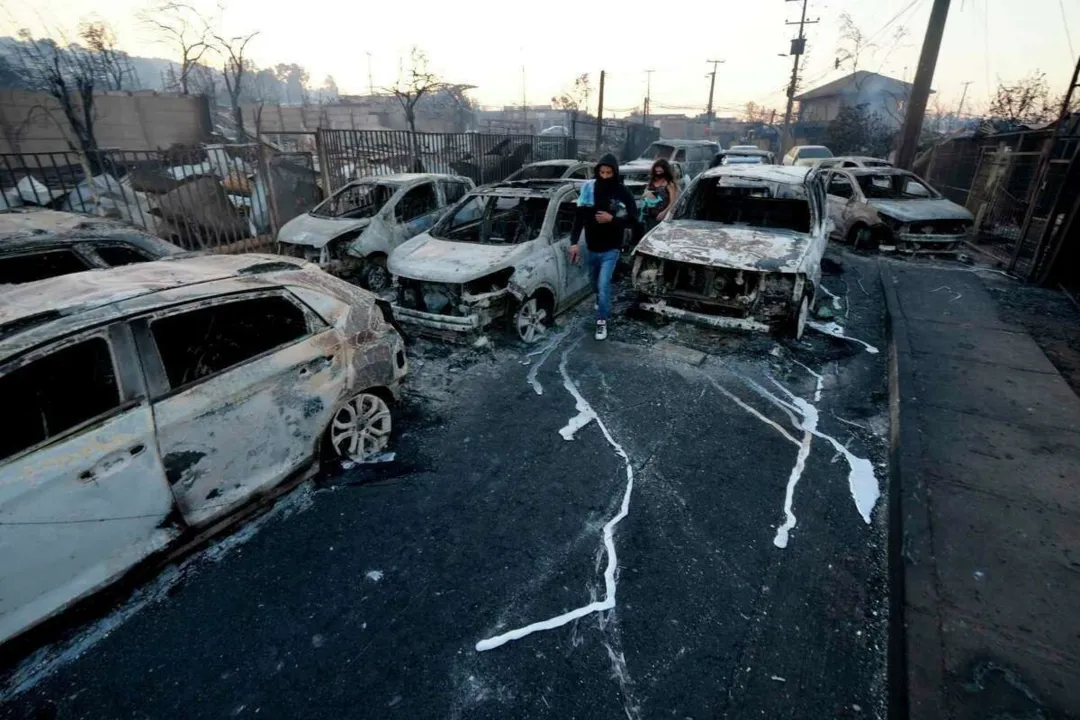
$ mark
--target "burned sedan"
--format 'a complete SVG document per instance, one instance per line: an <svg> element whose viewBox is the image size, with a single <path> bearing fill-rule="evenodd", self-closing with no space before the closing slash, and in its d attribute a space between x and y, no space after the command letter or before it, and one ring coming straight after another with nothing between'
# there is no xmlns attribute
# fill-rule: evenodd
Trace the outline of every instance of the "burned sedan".
<svg viewBox="0 0 1080 720"><path fill-rule="evenodd" d="M660 223L637 245L632 278L642 308L658 314L717 327L780 331L799 339L814 304L827 237L824 193L815 173L807 168L759 165L736 165L711 169L698 178L676 204L673 217Z"/></svg>
<svg viewBox="0 0 1080 720"><path fill-rule="evenodd" d="M450 211L432 230L405 243L391 255L389 266L398 283L395 313L403 324L430 334L459 336L475 332L503 320L524 343L539 341L558 313L566 310L590 291L585 263L571 264L568 258L569 240L576 211L576 199L581 182L564 180L502 183L476 189Z"/></svg>
<svg viewBox="0 0 1080 720"><path fill-rule="evenodd" d="M308 213L295 217L283 226L278 235L279 253L315 262L326 271L377 292L389 288L392 280L386 268L386 260L390 252L402 243L432 226L447 209L475 186L469 178L450 175L426 174L397 174L364 178L346 185Z"/></svg>
<svg viewBox="0 0 1080 720"><path fill-rule="evenodd" d="M945 198L921 179L909 171L891 168L830 169L824 174L829 216L833 223L833 236L858 248L898 249L916 253L954 253L966 237L974 221L972 214L965 208Z"/></svg>
<svg viewBox="0 0 1080 720"><path fill-rule="evenodd" d="M392 426L391 406L407 371L403 341L392 325L389 304L303 261L268 255L198 256L81 273L0 289L0 397L4 398L5 431L0 438L0 640L5 641L118 579L129 569L224 523L243 505L316 468L321 457L364 461L387 448Z"/></svg>

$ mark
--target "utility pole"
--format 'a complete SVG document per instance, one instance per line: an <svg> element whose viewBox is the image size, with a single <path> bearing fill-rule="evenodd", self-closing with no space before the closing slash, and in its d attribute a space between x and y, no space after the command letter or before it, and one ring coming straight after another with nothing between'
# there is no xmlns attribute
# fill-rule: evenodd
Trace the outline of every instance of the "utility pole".
<svg viewBox="0 0 1080 720"><path fill-rule="evenodd" d="M956 116L959 121L968 88L974 81L966 81L962 83L964 87L961 98L959 102L958 108L956 112Z"/></svg>
<svg viewBox="0 0 1080 720"><path fill-rule="evenodd" d="M718 64L723 64L726 60L708 60L705 62L713 64L713 69L710 75L711 78L707 112L706 115L709 120L714 120L713 105L715 80Z"/></svg>
<svg viewBox="0 0 1080 720"><path fill-rule="evenodd" d="M523 125L527 130L527 111L526 88L526 73L525 66L523 63L522 68L522 103Z"/></svg>
<svg viewBox="0 0 1080 720"><path fill-rule="evenodd" d="M371 51L366 53L368 60L368 69L369 91L369 96L374 96L374 91L372 69L372 55Z"/></svg>
<svg viewBox="0 0 1080 720"><path fill-rule="evenodd" d="M655 71L651 69L645 70L647 85L643 108L643 124L647 126L648 124L648 118L650 113L651 93L651 74Z"/></svg>
<svg viewBox="0 0 1080 720"><path fill-rule="evenodd" d="M800 22L786 22L786 25L799 25L799 31L798 37L792 40L789 54L794 56L792 73L787 90L787 102L781 144L781 155L787 151L791 142L790 133L790 128L793 110L794 98L797 87L800 58L805 51L805 37L804 30L806 25L816 24L820 20L806 20L807 0L801 0L802 6ZM788 2L799 2L800 0L784 0Z"/></svg>
<svg viewBox="0 0 1080 720"><path fill-rule="evenodd" d="M934 0L924 41L914 79L912 90L901 131L899 144L894 163L896 167L910 170L914 160L920 134L948 13L950 0Z"/></svg>
<svg viewBox="0 0 1080 720"><path fill-rule="evenodd" d="M602 144L602 132L603 112L605 80L606 71L601 70L600 76L597 119L595 137L595 147L597 156L599 157Z"/></svg>

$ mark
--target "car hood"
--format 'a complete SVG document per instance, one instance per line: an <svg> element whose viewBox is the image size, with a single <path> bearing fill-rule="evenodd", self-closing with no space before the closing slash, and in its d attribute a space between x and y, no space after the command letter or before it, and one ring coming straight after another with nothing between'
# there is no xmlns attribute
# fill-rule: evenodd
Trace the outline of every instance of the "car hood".
<svg viewBox="0 0 1080 720"><path fill-rule="evenodd" d="M870 206L882 213L894 219L905 222L932 220L962 220L973 221L973 215L965 208L944 198L934 199L898 200L873 199L866 201Z"/></svg>
<svg viewBox="0 0 1080 720"><path fill-rule="evenodd" d="M321 249L334 239L344 233L365 228L371 223L372 218L352 219L339 219L314 216L308 213L304 213L287 222L280 230L278 234L278 241L288 243L308 246Z"/></svg>
<svg viewBox="0 0 1080 720"><path fill-rule="evenodd" d="M810 249L813 237L808 234L788 230L745 227L702 221L679 220L661 223L639 243L636 252L673 261L757 271L794 273L802 271L801 264Z"/></svg>
<svg viewBox="0 0 1080 720"><path fill-rule="evenodd" d="M456 284L466 283L502 269L514 266L515 262L528 252L528 245L491 245L463 242L454 242L435 238L425 233L408 241L391 253L387 266L394 275L422 281Z"/></svg>

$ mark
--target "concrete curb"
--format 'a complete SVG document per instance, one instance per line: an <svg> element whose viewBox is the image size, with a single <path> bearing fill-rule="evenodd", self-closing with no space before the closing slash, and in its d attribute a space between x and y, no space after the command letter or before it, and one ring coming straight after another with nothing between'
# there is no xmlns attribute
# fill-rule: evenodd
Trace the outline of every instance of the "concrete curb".
<svg viewBox="0 0 1080 720"><path fill-rule="evenodd" d="M907 323L894 286L896 281L887 260L879 260L878 267L886 304L889 376L890 440L889 526L890 642L888 657L889 717L895 720L947 717L943 703L944 655L940 616L937 610L938 595L930 513L930 498L922 470L922 447L916 409L912 403L900 400L915 387Z"/></svg>

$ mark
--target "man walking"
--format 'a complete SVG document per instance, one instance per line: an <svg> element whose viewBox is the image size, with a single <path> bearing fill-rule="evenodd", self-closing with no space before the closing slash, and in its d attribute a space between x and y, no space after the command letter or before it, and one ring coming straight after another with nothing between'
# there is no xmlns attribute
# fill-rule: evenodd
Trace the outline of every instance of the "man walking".
<svg viewBox="0 0 1080 720"><path fill-rule="evenodd" d="M611 280L620 255L625 230L633 227L637 213L633 195L622 183L618 173L618 159L609 153L602 156L594 170L594 179L583 186L578 199L578 208L570 238L569 257L572 264L580 261L579 239L583 228L588 252L587 258L592 287L597 296L595 339L606 340L611 306Z"/></svg>

